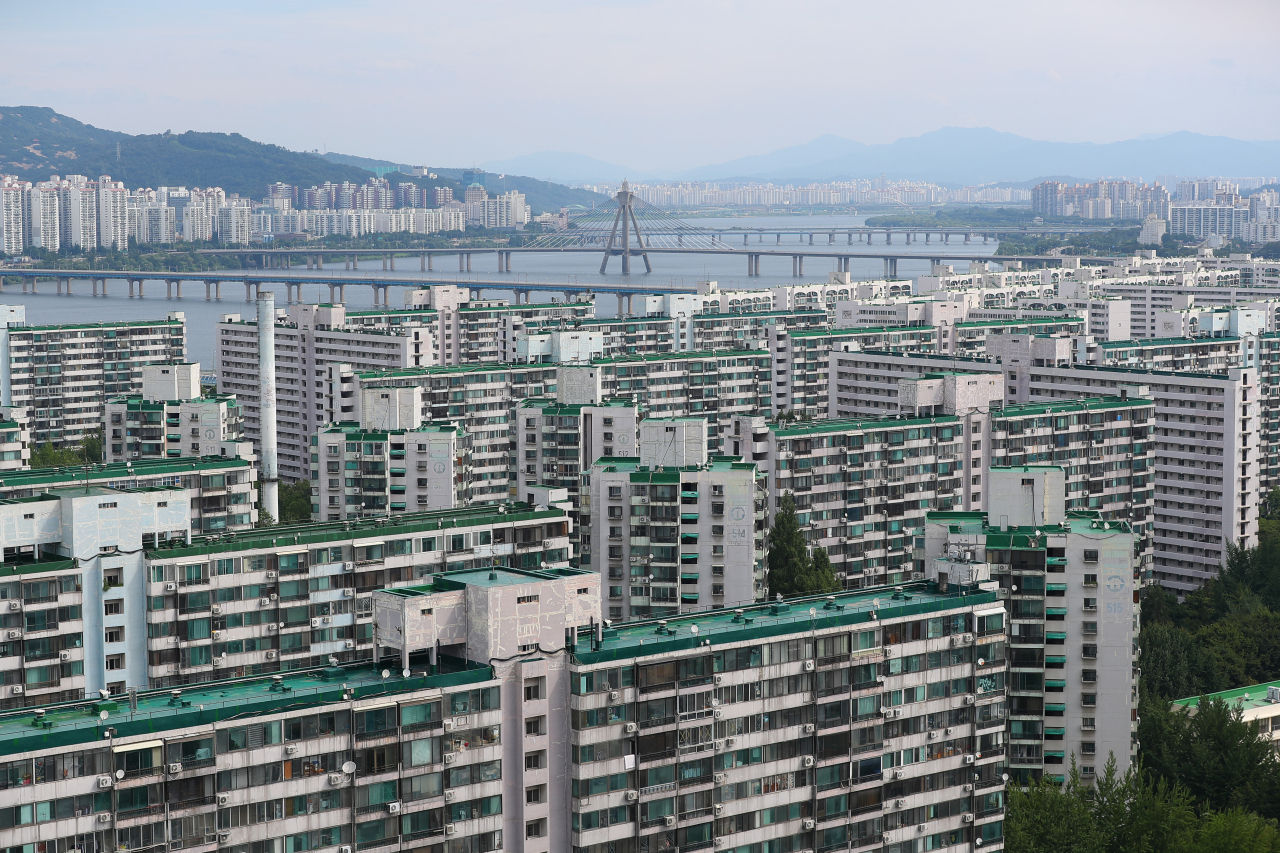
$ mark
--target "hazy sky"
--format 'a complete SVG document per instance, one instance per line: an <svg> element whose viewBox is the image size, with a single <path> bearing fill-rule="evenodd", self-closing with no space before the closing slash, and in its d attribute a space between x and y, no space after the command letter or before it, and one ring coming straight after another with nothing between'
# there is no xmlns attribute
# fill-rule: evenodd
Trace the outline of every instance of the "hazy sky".
<svg viewBox="0 0 1280 853"><path fill-rule="evenodd" d="M118 4L0 0L5 29L0 95L4 105L41 104L100 127L135 133L194 130L229 131L296 149L318 148L412 163L459 166L545 150L572 151L640 169L685 169L796 144L830 133L872 144L952 125L989 127L1046 140L1104 142L1179 129L1253 139L1280 139L1280 3L1275 0L1145 0L834 2L704 2L677 0L594 2L289 2L226 0L210 4L130 0Z"/></svg>

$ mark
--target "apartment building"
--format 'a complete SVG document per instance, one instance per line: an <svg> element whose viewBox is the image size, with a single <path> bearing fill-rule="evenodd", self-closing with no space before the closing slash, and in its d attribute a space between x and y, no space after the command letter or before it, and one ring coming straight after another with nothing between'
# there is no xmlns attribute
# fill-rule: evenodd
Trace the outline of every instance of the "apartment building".
<svg viewBox="0 0 1280 853"><path fill-rule="evenodd" d="M432 309L348 313L343 305L294 304L278 310L275 337L277 397L277 421L280 475L287 480L307 479L310 469L307 449L311 435L330 421L352 419L335 415L328 391L328 370L332 364L345 364L356 370L387 370L440 363L438 313ZM239 314L226 314L216 326L218 392L235 396L243 411L245 436L254 442L255 452L260 452L258 331L256 318L243 319Z"/></svg>
<svg viewBox="0 0 1280 853"><path fill-rule="evenodd" d="M1011 784L1026 785L1047 776L1061 781L1073 762L1086 781L1092 781L1113 756L1121 773L1136 761L1138 586L1133 532L1125 521L1104 521L1097 512L1063 510L1066 481L1059 466L994 467L990 473L990 505L986 514L930 513L921 542L931 581L947 590L953 577L988 576L1000 585L998 594L1008 611L1007 672L1002 674L1008 714L1007 766Z"/></svg>
<svg viewBox="0 0 1280 853"><path fill-rule="evenodd" d="M580 641L571 658L572 784L571 848L586 853L700 849L737 850L832 850L876 846L894 853L968 845L999 851L1003 844L1006 702L999 687L1004 671L1004 612L994 593L977 586L939 588L919 582L884 588L604 627L590 644Z"/></svg>
<svg viewBox="0 0 1280 853"><path fill-rule="evenodd" d="M185 496L180 499L190 507L191 530L213 533L251 529L258 520L255 486L257 473L250 459L215 456L172 458L60 468L30 469L6 472L0 483L0 501L34 499L44 492L85 487L124 490L184 490Z"/></svg>
<svg viewBox="0 0 1280 853"><path fill-rule="evenodd" d="M446 340L446 352L450 355L441 363L454 364L497 363L504 360L505 349L504 342L515 338L527 323L547 324L554 323L573 323L593 320L595 311L594 302L557 302L538 304L509 304L504 300L471 301L457 309L456 328L456 346L450 349Z"/></svg>
<svg viewBox="0 0 1280 853"><path fill-rule="evenodd" d="M510 495L513 444L510 433L518 400L556 394L556 371L564 369L551 366L480 365L427 367L385 371L356 371L345 365L332 365L326 377L326 421L365 421L364 408L378 403L381 393L394 389L414 389L422 423L457 423L470 440L471 500L481 502L505 501Z"/></svg>
<svg viewBox="0 0 1280 853"><path fill-rule="evenodd" d="M1125 388L1156 401L1155 415L1149 435L1154 455L1154 580L1180 594L1201 587L1206 579L1214 577L1226 556L1226 545L1232 541L1247 547L1256 543L1262 470L1266 467L1260 456L1263 443L1262 397L1257 367L1236 367L1217 372L1172 371L1133 367L1070 364L1063 356L1062 339L1009 337L1001 357L1006 376L1006 400L1048 403L1115 393Z"/></svg>
<svg viewBox="0 0 1280 853"><path fill-rule="evenodd" d="M186 327L182 312L170 312L165 320L135 321L90 324L26 325L23 306L6 306L0 321L0 405L24 408L30 420L31 441L74 448L101 428L106 398L140 391L144 366L185 361L186 351Z"/></svg>
<svg viewBox="0 0 1280 853"><path fill-rule="evenodd" d="M1024 318L1016 320L984 320L957 322L949 329L942 327L939 332L936 350L941 353L955 353L962 356L979 357L986 353L988 341L994 336L1014 334L1025 334L1042 335L1049 334L1088 335L1089 323L1080 317L1069 316L1049 318Z"/></svg>
<svg viewBox="0 0 1280 853"><path fill-rule="evenodd" d="M379 593L382 614L408 601L438 615L437 647L395 663L395 675L377 665L345 665L159 691L93 701L91 722L84 719L84 701L40 708L41 725L32 728L28 710L0 724L13 726L6 759L17 784L9 786L10 807L34 812L0 830L3 844L22 846L27 838L53 842L68 832L71 845L136 849L213 847L234 850L341 847L483 851L568 849L568 789L548 777L550 759L537 768L524 756L548 752L560 775L567 773L568 716L548 714L550 699L566 700L568 673L528 656L511 663L489 663L516 654L519 641L558 647L599 601L594 578L563 573L498 570L459 573L397 594ZM501 631L468 630L466 613L509 609L513 617L532 617ZM32 796L50 797L48 808L31 809Z"/></svg>
<svg viewBox="0 0 1280 853"><path fill-rule="evenodd" d="M25 408L0 406L0 471L20 470L28 468L32 450L28 417Z"/></svg>
<svg viewBox="0 0 1280 853"><path fill-rule="evenodd" d="M789 411L814 418L824 418L830 416L830 360L832 352L849 348L929 352L937 349L938 329L931 327L856 327L852 328L792 330L774 327L769 337L769 349L772 357L773 383L772 408L778 412Z"/></svg>
<svg viewBox="0 0 1280 853"><path fill-rule="evenodd" d="M638 411L634 402L626 397L571 403L564 401L563 389L559 389L559 399L541 399L525 400L518 406L513 428L516 448L514 482L524 486L544 486L565 490L575 528L571 536L576 566L581 552L579 534L589 529L589 520L582 517L586 496L583 489L584 479L596 459L627 458L637 455L638 444Z"/></svg>
<svg viewBox="0 0 1280 853"><path fill-rule="evenodd" d="M760 414L771 407L770 356L764 350L726 350L596 359L591 365L561 365L557 371L561 384L589 390L593 400L611 397L632 397L644 417L702 417L708 421L708 450L712 453L722 452L725 431L736 414Z"/></svg>
<svg viewBox="0 0 1280 853"><path fill-rule="evenodd" d="M675 321L668 317L646 317L642 318L596 318L568 323L557 321L528 321L517 331L517 321L509 317L504 323L502 360L506 363L556 363L578 360L581 352L588 348L598 357L612 358L627 355L643 355L669 352L674 349Z"/></svg>
<svg viewBox="0 0 1280 853"><path fill-rule="evenodd" d="M708 457L705 419L697 418L652 418L640 422L639 454L632 457L600 457L589 469L589 525L582 535L582 565L608 577L608 611L610 620L645 618L740 605L762 600L766 595L764 556L765 481L759 477L755 464L732 457Z"/></svg>
<svg viewBox="0 0 1280 853"><path fill-rule="evenodd" d="M468 504L471 492L469 440L464 431L456 423L424 424L398 429L375 429L356 422L341 422L322 428L312 440L312 519L334 521L349 518L386 517L400 513L429 510L444 510Z"/></svg>
<svg viewBox="0 0 1280 853"><path fill-rule="evenodd" d="M0 841L9 847L67 837L69 845L279 850L300 845L480 853L503 850L636 853L664 849L748 849L765 842L785 850L846 848L872 841L896 852L982 842L985 850L1000 850L1003 842L1005 701L992 686L1003 667L1004 619L995 591L950 580L947 592L925 583L614 627L589 626L600 604L598 581L588 573L493 568L436 574L424 585L374 591L369 622L382 638L373 667L350 662L96 700L86 721L82 703L44 706L35 727L29 710L0 718L8 749L12 807L49 802L0 832ZM58 790L50 789L48 762L57 762Z"/></svg>
<svg viewBox="0 0 1280 853"><path fill-rule="evenodd" d="M252 443L244 439L242 411L235 397L228 395L204 395L201 389L198 363L144 366L141 394L112 398L107 401L103 421L103 461L120 462L165 458L214 456L253 458Z"/></svg>
<svg viewBox="0 0 1280 853"><path fill-rule="evenodd" d="M898 386L904 379L917 379L927 375L955 373L968 374L987 374L998 379L1003 374L1000 365L985 358L912 352L892 352L876 349L863 350L851 347L831 352L828 386L830 416L836 418L888 418L904 413Z"/></svg>

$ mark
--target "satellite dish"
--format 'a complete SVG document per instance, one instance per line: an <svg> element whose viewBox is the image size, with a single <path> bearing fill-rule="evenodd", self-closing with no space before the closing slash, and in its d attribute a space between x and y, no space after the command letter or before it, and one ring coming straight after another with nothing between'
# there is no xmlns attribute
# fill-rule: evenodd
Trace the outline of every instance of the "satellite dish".
<svg viewBox="0 0 1280 853"><path fill-rule="evenodd" d="M1002 781L1007 782L1010 778L1008 773L1004 773L1003 775L1002 773Z"/></svg>
<svg viewBox="0 0 1280 853"><path fill-rule="evenodd" d="M879 607L880 601L878 598L874 598L876 599L873 599L873 606L877 608Z"/></svg>
<svg viewBox="0 0 1280 853"><path fill-rule="evenodd" d="M109 715L109 711L104 710L99 713L99 718L104 721L108 719Z"/></svg>
<svg viewBox="0 0 1280 853"><path fill-rule="evenodd" d="M811 607L809 610L809 615L812 617L816 617L817 612L816 608Z"/></svg>
<svg viewBox="0 0 1280 853"><path fill-rule="evenodd" d="M985 660L982 658L978 658L977 662L978 666L982 666L985 665Z"/></svg>
<svg viewBox="0 0 1280 853"><path fill-rule="evenodd" d="M696 635L699 633L699 629L697 625L690 625L690 633Z"/></svg>
<svg viewBox="0 0 1280 853"><path fill-rule="evenodd" d="M342 766L342 770L344 773L349 775L354 773L356 770L356 764L351 761L346 761Z"/></svg>
<svg viewBox="0 0 1280 853"><path fill-rule="evenodd" d="M381 678L385 679L389 678L390 674L390 670L384 668L381 672Z"/></svg>
<svg viewBox="0 0 1280 853"><path fill-rule="evenodd" d="M411 669L405 668L402 672L402 676L405 678L409 678L411 674Z"/></svg>
<svg viewBox="0 0 1280 853"><path fill-rule="evenodd" d="M117 779L123 779L125 776L125 771L122 769L118 769L115 774Z"/></svg>

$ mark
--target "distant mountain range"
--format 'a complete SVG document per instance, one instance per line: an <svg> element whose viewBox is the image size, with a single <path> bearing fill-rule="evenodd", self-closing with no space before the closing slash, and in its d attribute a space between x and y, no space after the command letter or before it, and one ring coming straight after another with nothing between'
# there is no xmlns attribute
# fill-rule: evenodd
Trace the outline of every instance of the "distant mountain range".
<svg viewBox="0 0 1280 853"><path fill-rule="evenodd" d="M1039 141L986 128L947 127L915 137L902 138L891 143L870 145L827 134L804 144L715 164L661 174L633 169L566 152L544 152L486 164L487 169L514 168L566 182L613 180L692 180L819 181L880 176L961 185L995 182L1029 182L1048 175L1077 175L1084 179L1121 175L1151 180L1157 175L1208 176L1273 175L1280 171L1280 141L1247 141L1180 131L1111 143L1063 143Z"/></svg>
<svg viewBox="0 0 1280 853"><path fill-rule="evenodd" d="M94 179L106 174L132 188L166 186L220 186L230 193L257 199L263 198L267 185L278 181L306 188L327 181L362 183L374 174L372 168L398 165L391 162L347 155L295 152L279 146L252 141L238 134L190 132L136 135L94 127L41 106L0 107L0 174L14 174L29 182L48 180L51 175L82 174ZM485 175L484 182L491 193L512 189L520 190L535 213L558 210L562 206L577 204L588 207L605 199L597 194L509 174L503 182L495 175ZM461 199L461 169L435 169L441 180L401 177L422 186L449 185Z"/></svg>

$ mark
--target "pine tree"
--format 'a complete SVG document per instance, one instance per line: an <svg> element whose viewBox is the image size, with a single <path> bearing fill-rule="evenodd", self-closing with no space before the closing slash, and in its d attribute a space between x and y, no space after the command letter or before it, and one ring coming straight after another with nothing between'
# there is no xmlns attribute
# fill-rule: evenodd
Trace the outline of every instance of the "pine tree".
<svg viewBox="0 0 1280 853"><path fill-rule="evenodd" d="M809 591L812 563L804 536L800 528L793 497L789 492L783 496L769 536L768 565L768 585L771 594L787 597L804 594Z"/></svg>
<svg viewBox="0 0 1280 853"><path fill-rule="evenodd" d="M815 594L835 592L842 588L836 577L827 553L824 548L815 548L813 552L808 594Z"/></svg>

